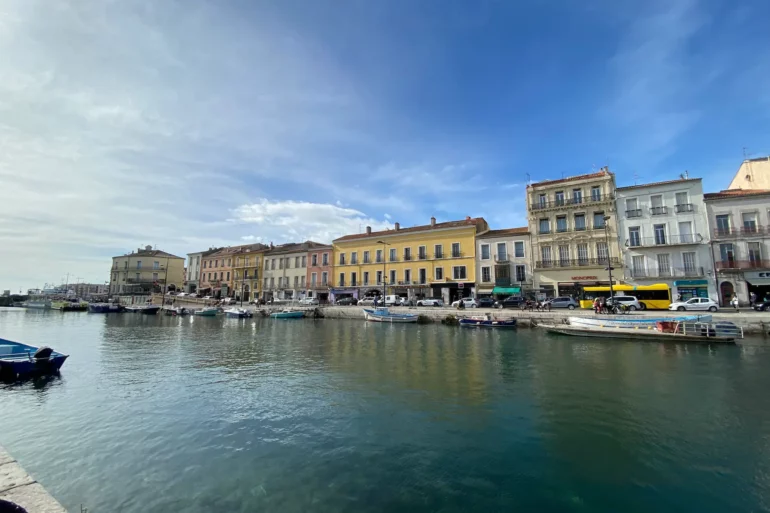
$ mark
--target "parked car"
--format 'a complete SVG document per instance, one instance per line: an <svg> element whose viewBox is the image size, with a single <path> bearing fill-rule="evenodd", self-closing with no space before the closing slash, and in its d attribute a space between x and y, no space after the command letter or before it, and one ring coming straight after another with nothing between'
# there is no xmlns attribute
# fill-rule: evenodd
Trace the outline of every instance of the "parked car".
<svg viewBox="0 0 770 513"><path fill-rule="evenodd" d="M643 304L639 302L637 298L633 296L616 296L607 299L607 305L617 304L621 304L625 306L632 311L638 310L642 310L645 308Z"/></svg>
<svg viewBox="0 0 770 513"><path fill-rule="evenodd" d="M560 297L556 297L550 300L545 302L548 305L550 305L550 308L565 308L570 310L574 310L575 308L579 308L579 304L576 300L571 297L567 296Z"/></svg>
<svg viewBox="0 0 770 513"><path fill-rule="evenodd" d="M317 298L309 298L308 297L301 299L299 302L300 305L312 306L319 305L319 302Z"/></svg>
<svg viewBox="0 0 770 513"><path fill-rule="evenodd" d="M509 308L520 308L526 303L526 299L520 296L509 296L500 301L495 302L495 307L500 309Z"/></svg>
<svg viewBox="0 0 770 513"><path fill-rule="evenodd" d="M450 305L455 308L459 307L460 302L463 302L465 308L476 308L478 307L477 303L475 299L470 297L455 301Z"/></svg>
<svg viewBox="0 0 770 513"><path fill-rule="evenodd" d="M208 300L214 299L211 297L213 296L207 295L203 297L203 299Z"/></svg>
<svg viewBox="0 0 770 513"><path fill-rule="evenodd" d="M224 305L228 305L234 302L234 299L230 297L225 297L222 301L222 302Z"/></svg>
<svg viewBox="0 0 770 513"><path fill-rule="evenodd" d="M476 299L476 303L478 308L491 308L495 306L495 300L492 298L488 297L484 297L482 298L478 298Z"/></svg>
<svg viewBox="0 0 770 513"><path fill-rule="evenodd" d="M177 294L177 297L185 297L189 295L191 295L192 294L188 294L184 292L179 292L181 293Z"/></svg>
<svg viewBox="0 0 770 513"><path fill-rule="evenodd" d="M366 298L359 300L358 303L359 306L373 306L375 298L373 297L366 297Z"/></svg>
<svg viewBox="0 0 770 513"><path fill-rule="evenodd" d="M685 302L674 302L669 306L669 310L682 311L703 311L707 310L711 312L715 312L719 310L719 304L709 298L699 298L693 298Z"/></svg>
<svg viewBox="0 0 770 513"><path fill-rule="evenodd" d="M770 311L770 300L763 300L765 301L760 301L756 302L753 308L756 311Z"/></svg>
<svg viewBox="0 0 770 513"><path fill-rule="evenodd" d="M339 298L336 302L336 305L340 306L344 306L357 305L359 301L355 298L351 297L341 297L343 298Z"/></svg>
<svg viewBox="0 0 770 513"><path fill-rule="evenodd" d="M396 295L386 295L385 298L385 306L400 306L402 302L402 298L400 296Z"/></svg>
<svg viewBox="0 0 770 513"><path fill-rule="evenodd" d="M433 306L434 307L440 307L444 306L443 299L439 298L427 298L421 299L416 301L416 306L421 307Z"/></svg>

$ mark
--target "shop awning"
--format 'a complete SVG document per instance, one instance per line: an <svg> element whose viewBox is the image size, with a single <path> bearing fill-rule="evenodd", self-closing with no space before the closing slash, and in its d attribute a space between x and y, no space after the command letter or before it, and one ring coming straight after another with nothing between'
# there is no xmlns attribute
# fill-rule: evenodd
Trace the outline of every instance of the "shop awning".
<svg viewBox="0 0 770 513"><path fill-rule="evenodd" d="M763 286L770 285L770 278L746 278L746 282L754 286Z"/></svg>
<svg viewBox="0 0 770 513"><path fill-rule="evenodd" d="M674 281L674 285L678 287L683 286L708 286L708 280L678 280Z"/></svg>
<svg viewBox="0 0 770 513"><path fill-rule="evenodd" d="M493 294L519 294L521 290L520 287L494 287L492 291Z"/></svg>

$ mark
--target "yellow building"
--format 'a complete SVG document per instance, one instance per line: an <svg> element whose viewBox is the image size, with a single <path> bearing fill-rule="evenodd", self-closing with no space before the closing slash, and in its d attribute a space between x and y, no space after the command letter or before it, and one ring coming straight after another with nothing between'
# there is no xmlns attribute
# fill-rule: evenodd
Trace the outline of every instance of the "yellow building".
<svg viewBox="0 0 770 513"><path fill-rule="evenodd" d="M149 245L143 249L139 248L136 252L112 258L112 262L109 291L110 295L121 294L148 294L152 292L162 292L166 290L181 290L184 282L184 258L154 249Z"/></svg>
<svg viewBox="0 0 770 513"><path fill-rule="evenodd" d="M242 297L243 301L249 301L259 297L262 291L260 271L263 260L263 252L270 248L262 244L253 244L255 245L240 246L238 252L233 255L234 260L233 265L233 273L234 277L233 288L234 297L238 299Z"/></svg>
<svg viewBox="0 0 770 513"><path fill-rule="evenodd" d="M467 218L463 220L438 223L433 216L429 225L401 228L397 222L393 230L374 232L368 226L365 233L344 236L333 241L334 265L333 277L332 300L345 296L361 297L381 294L384 284L387 295L397 295L411 299L430 297L440 297L449 302L461 297L475 296L476 269L475 262L475 236L489 230L487 222L482 218Z"/></svg>

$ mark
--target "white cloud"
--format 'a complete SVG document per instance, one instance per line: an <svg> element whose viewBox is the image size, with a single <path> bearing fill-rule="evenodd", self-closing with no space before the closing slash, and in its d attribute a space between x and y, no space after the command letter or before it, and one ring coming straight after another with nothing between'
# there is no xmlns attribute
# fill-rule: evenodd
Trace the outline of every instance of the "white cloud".
<svg viewBox="0 0 770 513"><path fill-rule="evenodd" d="M390 220L391 218L390 214L386 213L384 213L384 217L385 219Z"/></svg>

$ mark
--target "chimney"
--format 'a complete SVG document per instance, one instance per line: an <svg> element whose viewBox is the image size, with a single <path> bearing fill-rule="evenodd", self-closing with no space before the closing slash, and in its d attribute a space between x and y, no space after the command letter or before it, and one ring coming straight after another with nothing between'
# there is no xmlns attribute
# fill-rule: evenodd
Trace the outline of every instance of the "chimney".
<svg viewBox="0 0 770 513"><path fill-rule="evenodd" d="M366 232L367 234L371 234L372 231L371 226L367 226L366 228Z"/></svg>
<svg viewBox="0 0 770 513"><path fill-rule="evenodd" d="M470 216L466 216L466 221L470 221L471 219L471 217Z"/></svg>
<svg viewBox="0 0 770 513"><path fill-rule="evenodd" d="M396 222L394 224L394 228L397 232L400 228L400 223Z"/></svg>
<svg viewBox="0 0 770 513"><path fill-rule="evenodd" d="M436 219L435 217L431 217L430 220L430 224L433 228L436 224Z"/></svg>
<svg viewBox="0 0 770 513"><path fill-rule="evenodd" d="M270 243L270 248L273 249L274 247L272 240Z"/></svg>

